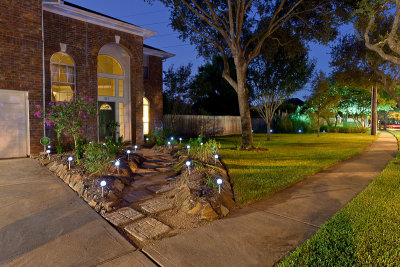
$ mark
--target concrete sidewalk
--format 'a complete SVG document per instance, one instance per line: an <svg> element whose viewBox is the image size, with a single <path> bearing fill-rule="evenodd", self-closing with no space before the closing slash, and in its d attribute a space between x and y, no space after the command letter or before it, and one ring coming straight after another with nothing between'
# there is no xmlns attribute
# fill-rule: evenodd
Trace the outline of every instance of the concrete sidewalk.
<svg viewBox="0 0 400 267"><path fill-rule="evenodd" d="M12 160L0 160L0 265L9 266L142 266L155 266L150 260L127 241L113 228L72 191L67 185L57 178L45 168L41 167L35 159L14 159Z"/></svg>
<svg viewBox="0 0 400 267"><path fill-rule="evenodd" d="M397 144L395 139L390 133L382 132L377 140L362 153L350 159L337 164L298 183L248 207L242 209L225 219L216 222L210 225L192 230L180 235L160 241L143 249L146 254L162 266L271 266L314 234L324 222L328 220L360 192L384 169L387 164L397 153Z"/></svg>

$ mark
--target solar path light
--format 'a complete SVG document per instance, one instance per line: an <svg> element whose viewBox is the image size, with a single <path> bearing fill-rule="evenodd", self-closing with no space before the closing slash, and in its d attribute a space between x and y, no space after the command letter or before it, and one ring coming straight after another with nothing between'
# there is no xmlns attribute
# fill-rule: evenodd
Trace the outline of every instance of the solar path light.
<svg viewBox="0 0 400 267"><path fill-rule="evenodd" d="M129 148L126 153L127 153L127 156L129 162L129 155L131 154L131 150Z"/></svg>
<svg viewBox="0 0 400 267"><path fill-rule="evenodd" d="M115 165L117 168L118 173L119 175L119 171L120 161L118 160L115 161Z"/></svg>
<svg viewBox="0 0 400 267"><path fill-rule="evenodd" d="M169 141L167 142L169 149L171 146L171 142Z"/></svg>
<svg viewBox="0 0 400 267"><path fill-rule="evenodd" d="M190 145L186 145L188 146L186 147L188 151L188 156L190 153Z"/></svg>
<svg viewBox="0 0 400 267"><path fill-rule="evenodd" d="M217 163L217 159L218 161L219 156L220 155L216 154L214 156L215 162L215 166Z"/></svg>
<svg viewBox="0 0 400 267"><path fill-rule="evenodd" d="M135 154L138 148L138 146L136 145L134 146L135 152Z"/></svg>
<svg viewBox="0 0 400 267"><path fill-rule="evenodd" d="M102 180L100 183L100 184L102 191L102 197L104 197L104 188L106 185L107 184L105 180Z"/></svg>
<svg viewBox="0 0 400 267"><path fill-rule="evenodd" d="M73 161L73 157L71 156L70 156L67 158L68 162L68 168L70 171L71 162Z"/></svg>
<svg viewBox="0 0 400 267"><path fill-rule="evenodd" d="M50 156L51 150L49 149L47 149L46 152L48 155L49 160L50 160Z"/></svg>
<svg viewBox="0 0 400 267"><path fill-rule="evenodd" d="M219 189L219 195L221 192L221 186L223 182L222 178L217 178L216 182L217 182Z"/></svg>
<svg viewBox="0 0 400 267"><path fill-rule="evenodd" d="M181 136L179 139L179 140L181 144L182 139Z"/></svg>
<svg viewBox="0 0 400 267"><path fill-rule="evenodd" d="M190 176L190 168L191 162L190 161L186 161L186 165L188 169L189 174Z"/></svg>

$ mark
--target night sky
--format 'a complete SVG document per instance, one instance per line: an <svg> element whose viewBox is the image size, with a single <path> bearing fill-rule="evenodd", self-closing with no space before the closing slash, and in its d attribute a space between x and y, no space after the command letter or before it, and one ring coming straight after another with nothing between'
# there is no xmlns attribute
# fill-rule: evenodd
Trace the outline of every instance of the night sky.
<svg viewBox="0 0 400 267"><path fill-rule="evenodd" d="M182 41L178 38L178 34L173 31L169 25L169 12L164 6L156 1L152 6L143 0L68 0L70 2L95 11L120 19L125 21L157 32L156 35L145 40L144 43L158 48L171 53L176 54L176 56L167 60L163 66L165 71L172 63L174 66L185 65L191 61L193 64L193 71L196 72L198 67L204 63L203 59L198 57L194 47ZM329 64L330 57L329 53L330 47L311 43L310 46L310 57L315 58L317 63L316 70L321 70L327 73L330 71ZM309 94L308 90L309 84L305 89L294 96L304 99L304 96ZM343 26L341 30L343 34L351 32L352 30L351 26Z"/></svg>

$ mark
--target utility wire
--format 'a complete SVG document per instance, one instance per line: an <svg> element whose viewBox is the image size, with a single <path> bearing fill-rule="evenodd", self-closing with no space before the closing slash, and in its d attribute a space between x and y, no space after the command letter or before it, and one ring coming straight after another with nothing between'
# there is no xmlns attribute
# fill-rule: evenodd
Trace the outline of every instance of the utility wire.
<svg viewBox="0 0 400 267"><path fill-rule="evenodd" d="M128 15L116 17L119 18L124 18L136 16L140 16L144 15L153 14L164 12L166 11L164 10L160 10L156 11L148 12L140 13L139 13Z"/></svg>

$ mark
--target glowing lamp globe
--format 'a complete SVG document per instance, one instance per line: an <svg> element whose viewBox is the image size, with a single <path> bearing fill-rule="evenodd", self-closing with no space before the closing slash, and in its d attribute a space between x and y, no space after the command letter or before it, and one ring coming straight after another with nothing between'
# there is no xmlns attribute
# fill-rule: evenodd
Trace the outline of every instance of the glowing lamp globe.
<svg viewBox="0 0 400 267"><path fill-rule="evenodd" d="M102 187L106 186L106 184L107 184L105 180L102 180L100 183L101 188Z"/></svg>
<svg viewBox="0 0 400 267"><path fill-rule="evenodd" d="M217 184L220 185L223 183L223 180L220 178L217 179Z"/></svg>

